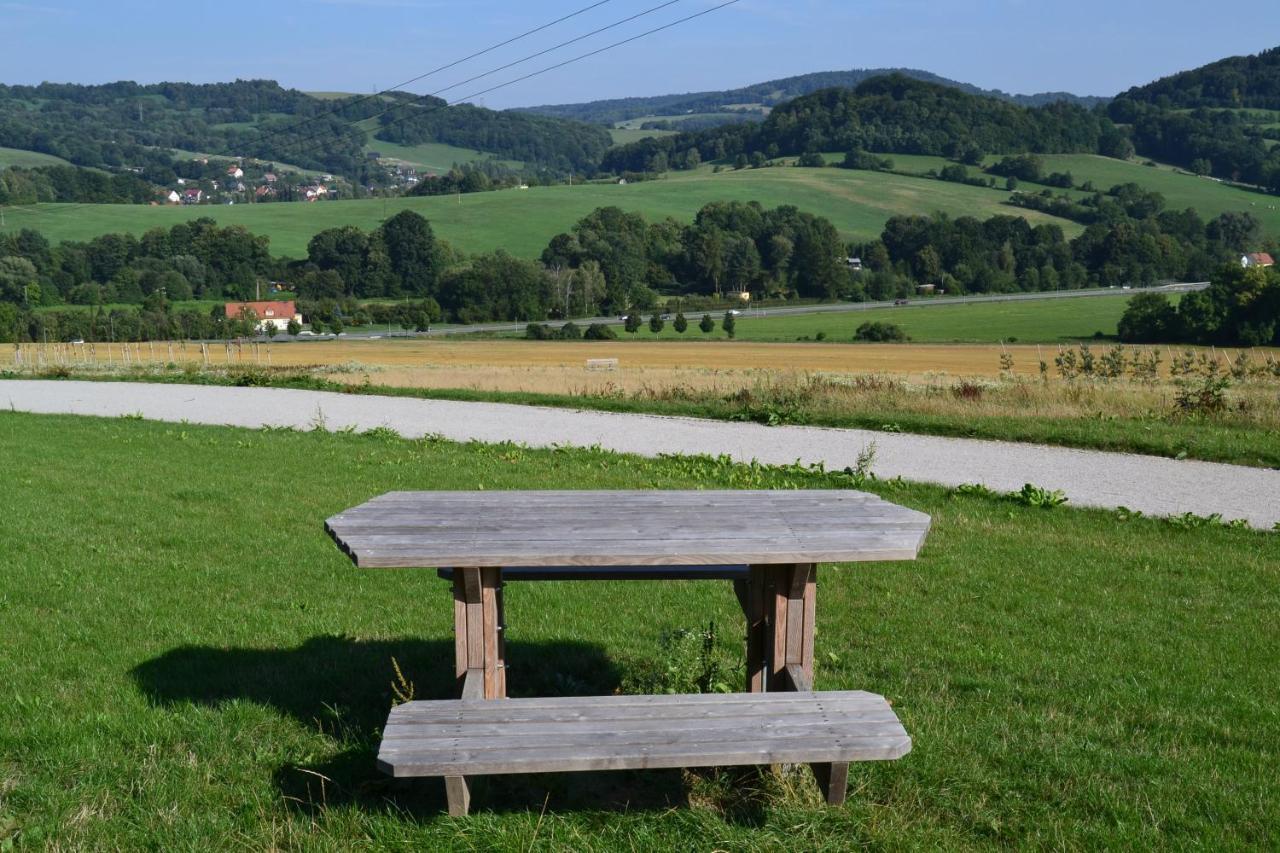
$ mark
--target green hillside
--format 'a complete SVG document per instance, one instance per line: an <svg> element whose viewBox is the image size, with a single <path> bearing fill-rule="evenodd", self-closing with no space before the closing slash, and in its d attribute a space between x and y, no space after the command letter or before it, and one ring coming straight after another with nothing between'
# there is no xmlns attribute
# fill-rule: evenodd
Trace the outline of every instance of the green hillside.
<svg viewBox="0 0 1280 853"><path fill-rule="evenodd" d="M1074 223L1002 204L1008 194L986 189L898 175L830 169L775 168L714 173L705 167L695 172L673 174L663 180L628 185L598 184L547 187L443 197L354 200L308 204L166 207L127 205L44 205L10 210L4 229L35 228L53 241L84 240L112 231L142 232L203 216L213 217L222 225L242 225L271 237L273 254L298 257L304 255L309 237L324 229L348 224L370 229L401 209L413 209L430 219L438 234L466 252L500 249L535 258L552 238L597 207L614 205L655 218L670 216L686 221L710 201L758 201L766 207L789 205L830 219L847 240L867 240L878 236L889 216L939 210L955 215L1021 214L1033 222L1058 222L1070 236L1082 230Z"/></svg>
<svg viewBox="0 0 1280 853"><path fill-rule="evenodd" d="M32 167L62 165L71 165L65 160L55 156L19 149L0 147L0 170L13 166L20 167Z"/></svg>
<svg viewBox="0 0 1280 853"><path fill-rule="evenodd" d="M1280 204L1275 197L1188 173L1164 164L1147 166L1136 160L1124 161L1096 155L1068 154L1064 155L1039 155L1045 164L1045 173L1070 172L1078 186L1091 180L1098 190L1105 192L1113 186L1133 182L1165 196L1168 209L1181 210L1190 207L1196 209L1206 220L1227 212L1248 212L1262 222L1264 231L1272 235L1280 235ZM930 170L940 170L951 162L941 157L893 154L885 156L893 160L895 170L922 174ZM839 162L844 155L827 154L828 162ZM1038 187L1023 181L1023 190ZM996 162L997 157L987 157L986 165ZM1002 188L1005 180L997 177L997 185ZM976 176L980 172L971 166L970 172ZM1088 194L1076 191L1074 195L1082 197ZM1002 189L993 191L1004 194Z"/></svg>
<svg viewBox="0 0 1280 853"><path fill-rule="evenodd" d="M477 151L440 143L422 143L415 145L403 145L372 138L366 146L366 151L377 152L382 159L396 160L419 169L441 173L448 172L452 166L492 159L517 171L525 167L521 161L504 160L486 152Z"/></svg>

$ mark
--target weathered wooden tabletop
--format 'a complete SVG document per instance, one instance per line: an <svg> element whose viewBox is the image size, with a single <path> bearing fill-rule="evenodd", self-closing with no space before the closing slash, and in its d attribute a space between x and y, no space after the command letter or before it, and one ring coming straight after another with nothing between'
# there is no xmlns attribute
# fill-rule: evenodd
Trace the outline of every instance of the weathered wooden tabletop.
<svg viewBox="0 0 1280 853"><path fill-rule="evenodd" d="M914 560L930 527L929 517L866 493L839 490L803 490L795 491L544 491L392 492L329 518L325 529L360 567L644 566L764 564Z"/></svg>

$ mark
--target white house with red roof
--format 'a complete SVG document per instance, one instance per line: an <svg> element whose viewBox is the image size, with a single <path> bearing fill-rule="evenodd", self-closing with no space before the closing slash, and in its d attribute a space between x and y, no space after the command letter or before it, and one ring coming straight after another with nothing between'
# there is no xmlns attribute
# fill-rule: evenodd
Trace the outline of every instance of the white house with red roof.
<svg viewBox="0 0 1280 853"><path fill-rule="evenodd" d="M227 176L236 180L240 180L244 177L244 173L241 167L233 165L227 169Z"/></svg>
<svg viewBox="0 0 1280 853"><path fill-rule="evenodd" d="M252 311L258 320L256 331L261 332L266 331L269 326L281 331L285 331L290 321L302 322L302 315L297 311L295 301L255 301L253 302L234 302L225 304L225 316L229 319L237 319L246 311Z"/></svg>
<svg viewBox="0 0 1280 853"><path fill-rule="evenodd" d="M1247 254L1242 257L1241 261L1244 268L1264 267L1272 267L1276 264L1273 258L1269 253L1261 252Z"/></svg>

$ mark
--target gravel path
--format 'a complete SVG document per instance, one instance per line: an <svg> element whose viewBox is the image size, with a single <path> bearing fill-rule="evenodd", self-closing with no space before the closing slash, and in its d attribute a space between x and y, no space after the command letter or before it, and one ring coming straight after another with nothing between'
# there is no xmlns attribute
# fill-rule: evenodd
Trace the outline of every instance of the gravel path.
<svg viewBox="0 0 1280 853"><path fill-rule="evenodd" d="M810 427L776 427L706 420L506 405L350 395L311 391L136 383L0 380L0 405L19 411L109 416L140 413L148 419L250 427L277 426L369 429L385 425L410 438L436 433L453 440L513 441L535 446L597 444L609 450L653 456L659 453L728 454L741 461L756 459L764 463L820 462L837 470L854 464L861 450L875 442L875 471L878 476L944 484L981 483L999 491L1017 490L1026 482L1066 492L1073 505L1113 508L1123 506L1152 515L1217 513L1269 529L1280 520L1280 471L1230 465L1012 443Z"/></svg>

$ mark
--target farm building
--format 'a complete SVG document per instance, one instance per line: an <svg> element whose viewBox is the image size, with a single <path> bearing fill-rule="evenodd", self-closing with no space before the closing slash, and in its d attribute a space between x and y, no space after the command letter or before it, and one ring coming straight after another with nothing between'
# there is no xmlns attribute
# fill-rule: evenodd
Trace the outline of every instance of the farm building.
<svg viewBox="0 0 1280 853"><path fill-rule="evenodd" d="M247 310L253 312L259 320L257 331L264 331L270 326L281 331L285 330L290 321L302 322L302 317L297 311L295 301L258 301L252 302L225 303L225 316L229 319L237 319Z"/></svg>
<svg viewBox="0 0 1280 853"><path fill-rule="evenodd" d="M1242 256L1242 266L1246 268L1261 267L1271 267L1275 264L1273 257L1267 253L1252 253Z"/></svg>

